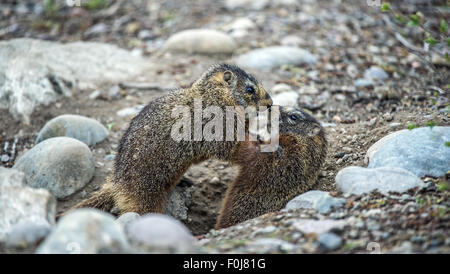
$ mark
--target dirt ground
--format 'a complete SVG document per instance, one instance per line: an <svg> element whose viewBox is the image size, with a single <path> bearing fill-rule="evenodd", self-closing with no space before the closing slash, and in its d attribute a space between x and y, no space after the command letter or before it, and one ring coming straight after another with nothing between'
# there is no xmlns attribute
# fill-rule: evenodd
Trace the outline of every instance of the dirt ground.
<svg viewBox="0 0 450 274"><path fill-rule="evenodd" d="M289 16L289 12L298 13L307 10L301 7L293 9L272 7L250 14L254 17L262 16L266 20L239 42L239 51L244 51L258 45L278 45L285 35L297 36L304 40L304 47L319 55L320 62L314 67L290 67L267 72L249 70L269 91L276 83L286 83L300 92L301 105L327 126L328 154L324 168L314 188L335 192L334 177L339 170L350 165L365 166L364 157L368 148L379 139L394 131L406 128L411 122L423 127L430 121L438 125L450 125L450 114L441 111L448 103L449 95L448 90L438 94L428 87L439 83L444 87L450 73L447 66L437 66L433 73L423 64L413 70L410 65L417 60L405 61L410 55L389 33L385 34L380 31L383 27L376 12L357 1L351 1L351 5L339 5L337 1L319 1L311 4L308 0L310 9L320 11L315 21L301 25ZM8 39L26 36L63 42L81 40L113 43L127 49L142 49L144 54L154 65L153 69L140 77L149 83L157 83L165 88L187 86L194 80L211 64L219 62L231 62L230 57L205 56L180 54L161 54L153 47L181 29L217 25L238 16L247 16L242 10L232 14L209 1L191 1L183 7L176 1L153 1L161 5L159 13L140 11L144 1L128 1L121 10L108 17L99 11L81 11L75 16L75 10L67 10L61 18L57 16L46 18L53 26L44 25L34 13L26 14L16 23L21 26L17 32L7 34L0 39ZM117 99L108 98L107 92L114 84L106 83L99 88L103 96L96 99L88 98L94 90L75 90L72 97L62 97L49 106L40 106L32 114L31 125L24 125L14 120L7 110L0 110L1 123L0 155L7 154L11 158L0 165L11 167L18 157L32 147L37 134L47 121L61 114L78 114L96 119L112 130L107 140L91 148L95 158L96 166L94 178L83 190L58 203L58 213L63 212L101 186L106 176L112 172L113 161L104 160L106 155L116 153L119 141L131 118L117 115L118 110L139 105L144 105L167 92L159 90L142 90L121 88L121 97ZM226 189L236 175L237 169L224 162L209 160L188 170L186 176L194 182L194 188L187 226L196 234L206 233L213 227ZM377 64L374 54L382 59L388 55L396 59L384 67L391 77L381 86L360 88L353 87L354 78L345 73L350 64L354 64L360 77L367 67ZM124 16L128 16L127 22L139 22L139 29L151 28L156 37L153 43L145 44L123 28L118 31L91 37L82 35L87 28L99 22L110 24ZM371 18L375 23L367 25L367 21L356 19L347 21L320 16L328 12L356 18L362 14ZM376 46L381 52L372 53L367 51L370 45ZM445 75L439 80L431 81L432 75ZM317 77L310 77L307 73L314 70L318 73ZM352 42L352 34L359 37L358 42ZM326 43L320 48L314 47L317 42ZM339 32L341 26L345 26L349 31ZM321 95L326 98L322 103ZM172 22L169 26L167 20Z"/></svg>

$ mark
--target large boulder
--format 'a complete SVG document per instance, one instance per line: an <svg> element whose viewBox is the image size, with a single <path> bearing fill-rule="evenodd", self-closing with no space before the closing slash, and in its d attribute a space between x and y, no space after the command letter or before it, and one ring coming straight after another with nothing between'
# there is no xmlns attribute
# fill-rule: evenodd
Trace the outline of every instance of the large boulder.
<svg viewBox="0 0 450 274"><path fill-rule="evenodd" d="M445 175L450 166L450 147L447 145L450 140L450 127L438 126L428 127L417 128L410 130L404 130L399 133L393 133L394 136L388 137L389 135L380 140L381 146L378 142L374 144L375 149L369 148L371 154L368 167L370 168L385 167L397 167L405 169L420 177L427 175L437 177Z"/></svg>
<svg viewBox="0 0 450 274"><path fill-rule="evenodd" d="M54 137L41 142L34 147L17 160L13 168L25 172L27 184L36 188L45 188L58 198L64 198L74 193L82 188L90 181L93 176L95 167L92 153L87 145L75 139L67 137Z"/></svg>
<svg viewBox="0 0 450 274"><path fill-rule="evenodd" d="M36 106L41 105L48 105L56 100L60 96L71 96L73 88L94 88L96 83L103 82L120 82L137 76L150 67L143 59L135 56L129 52L113 45L94 42L78 42L63 44L62 43L25 38L6 41L0 41L0 108L7 108L15 119L28 123L30 122L30 116Z"/></svg>

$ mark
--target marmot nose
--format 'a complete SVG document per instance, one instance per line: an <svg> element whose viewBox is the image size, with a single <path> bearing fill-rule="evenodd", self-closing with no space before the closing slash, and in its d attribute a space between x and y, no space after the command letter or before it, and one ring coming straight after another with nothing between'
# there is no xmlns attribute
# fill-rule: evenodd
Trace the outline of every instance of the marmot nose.
<svg viewBox="0 0 450 274"><path fill-rule="evenodd" d="M259 105L262 106L267 106L269 107L273 105L273 103L272 99L268 93L266 91L265 93L264 98L261 100Z"/></svg>

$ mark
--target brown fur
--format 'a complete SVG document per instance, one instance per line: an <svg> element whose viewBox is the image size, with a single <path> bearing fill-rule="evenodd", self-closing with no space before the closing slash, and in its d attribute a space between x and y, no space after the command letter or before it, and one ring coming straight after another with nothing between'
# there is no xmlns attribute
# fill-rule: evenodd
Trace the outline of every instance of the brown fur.
<svg viewBox="0 0 450 274"><path fill-rule="evenodd" d="M132 120L128 129L121 140L115 163L113 177L100 191L87 200L75 206L75 208L90 206L110 211L112 204L121 214L132 211L141 214L151 212L163 213L166 205L167 194L171 188L175 186L186 171L191 165L210 158L225 160L229 159L237 141L174 141L171 136L171 127L177 120L171 117L172 111L176 106L189 106L191 114L191 121L194 120L193 110L195 97L201 99L203 109L208 106L216 106L224 108L228 106L256 106L273 104L270 97L264 89L255 79L236 66L223 64L210 67L190 88L176 90L151 102ZM246 92L246 87L250 85L256 89L253 94ZM209 121L203 120L203 125Z"/></svg>
<svg viewBox="0 0 450 274"><path fill-rule="evenodd" d="M240 144L232 157L232 161L241 167L239 173L228 189L215 228L224 228L267 213L281 210L289 200L310 189L316 180L326 155L326 141L324 131L315 119L299 110L282 109L279 133L279 150L273 153L261 152L256 142L247 141ZM296 122L290 121L289 116L294 113L300 114Z"/></svg>

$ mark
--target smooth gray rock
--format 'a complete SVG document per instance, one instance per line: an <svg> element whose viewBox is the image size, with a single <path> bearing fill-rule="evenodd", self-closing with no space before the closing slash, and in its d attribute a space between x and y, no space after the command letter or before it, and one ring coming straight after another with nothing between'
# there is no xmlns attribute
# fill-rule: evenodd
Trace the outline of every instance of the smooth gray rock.
<svg viewBox="0 0 450 274"><path fill-rule="evenodd" d="M450 127L438 126L432 128L428 127L417 128L410 130L406 130L387 140L375 151L369 161L368 167L372 168L388 166L403 168L411 172L420 177L427 175L435 176L436 177L445 175L450 166L450 148L444 144L450 141Z"/></svg>
<svg viewBox="0 0 450 274"><path fill-rule="evenodd" d="M116 155L114 154L109 154L105 156L104 159L106 161L114 161L116 157Z"/></svg>
<svg viewBox="0 0 450 274"><path fill-rule="evenodd" d="M374 86L374 82L372 80L363 78L359 78L354 81L354 85L357 87L365 87Z"/></svg>
<svg viewBox="0 0 450 274"><path fill-rule="evenodd" d="M77 42L64 44L56 42L25 38L0 41L0 108L8 109L15 119L30 124L30 116L37 105L48 105L63 96L72 96L72 89L95 89L97 84L104 82L119 83L140 75L145 71L151 68L152 64L142 58L134 56L129 52L114 45L94 42Z"/></svg>
<svg viewBox="0 0 450 274"><path fill-rule="evenodd" d="M128 228L128 227L132 222L140 217L141 216L137 213L133 212L127 212L116 219L116 222L122 225L126 232Z"/></svg>
<svg viewBox="0 0 450 274"><path fill-rule="evenodd" d="M24 179L25 175L18 171L0 167L0 242L4 242L6 236L14 226L29 223L36 225L50 226L54 224L56 211L56 200L46 189L36 189L25 186Z"/></svg>
<svg viewBox="0 0 450 274"><path fill-rule="evenodd" d="M78 115L66 114L65 115L61 115L52 119L46 123L39 133L35 142L37 144L44 140L54 137L63 136L74 138L90 146L105 140L109 132L103 125L94 119Z"/></svg>
<svg viewBox="0 0 450 274"><path fill-rule="evenodd" d="M262 234L270 234L276 231L277 229L278 228L272 225L259 229L254 232L255 235Z"/></svg>
<svg viewBox="0 0 450 274"><path fill-rule="evenodd" d="M319 244L319 249L320 249L324 251L330 251L334 250L338 248L342 245L342 239L337 235L333 233L326 233L319 235L317 241Z"/></svg>
<svg viewBox="0 0 450 274"><path fill-rule="evenodd" d="M251 20L250 19L245 17L241 17L228 24L221 28L225 31L232 37L237 39L241 39L244 37L248 36L249 32L249 30L255 29L256 27L255 23Z"/></svg>
<svg viewBox="0 0 450 274"><path fill-rule="evenodd" d="M234 40L229 36L227 34L220 31L209 29L189 29L177 33L171 36L164 45L164 50L175 52L181 52L191 54L203 54L207 55L220 54L231 54L234 50L236 46Z"/></svg>
<svg viewBox="0 0 450 274"><path fill-rule="evenodd" d="M412 173L404 169L395 167L366 168L354 166L349 166L339 171L335 178L336 186L345 194L354 194L358 195L371 192L371 191L376 190L383 194L387 194L390 192L402 193L416 187L423 188L424 184L420 179Z"/></svg>
<svg viewBox="0 0 450 274"><path fill-rule="evenodd" d="M370 68L365 70L364 74L364 78L368 80L377 81L381 82L382 81L388 78L389 76L383 69L377 66L371 66Z"/></svg>
<svg viewBox="0 0 450 274"><path fill-rule="evenodd" d="M261 10L265 8L270 4L270 0L226 0L224 4L225 4L225 8L229 10L243 9L250 10Z"/></svg>
<svg viewBox="0 0 450 274"><path fill-rule="evenodd" d="M368 164L370 160L377 150L381 147L390 139L398 135L407 131L407 129L403 129L389 134L385 136L372 145L367 151L364 159L364 163L367 164Z"/></svg>
<svg viewBox="0 0 450 274"><path fill-rule="evenodd" d="M283 65L297 65L304 64L313 65L317 62L317 58L312 54L308 51L300 48L295 47L281 46L273 46L264 48L256 49L244 54L237 57L236 61L237 65L248 68L264 70L270 70L279 67Z"/></svg>
<svg viewBox="0 0 450 274"><path fill-rule="evenodd" d="M118 85L115 85L111 87L108 92L108 97L112 99L112 100L116 100L122 98L121 89Z"/></svg>
<svg viewBox="0 0 450 274"><path fill-rule="evenodd" d="M51 227L48 225L29 223L22 223L24 224L19 224L12 227L10 231L6 237L6 242L5 246L8 248L21 249L34 246L40 241L46 237L51 231Z"/></svg>
<svg viewBox="0 0 450 274"><path fill-rule="evenodd" d="M179 221L169 216L161 214L146 214L131 223L127 232L129 238L132 244L136 246L139 249L147 252L166 253L182 253L191 252L194 246L195 240L190 231Z"/></svg>
<svg viewBox="0 0 450 274"><path fill-rule="evenodd" d="M302 208L308 208L317 210L321 214L329 213L333 208L337 208L341 207L345 204L346 200L343 198L337 198L330 196L328 192L315 190L313 190L302 194L289 201L285 207L288 210Z"/></svg>
<svg viewBox="0 0 450 274"><path fill-rule="evenodd" d="M250 30L256 28L256 26L254 22L248 18L246 17L241 17L234 20L230 23L224 26L223 29L224 31L231 32L239 30Z"/></svg>
<svg viewBox="0 0 450 274"><path fill-rule="evenodd" d="M64 198L83 188L91 179L94 173L94 160L91 151L87 145L75 139L67 137L55 137L43 141L36 145L15 162L14 168L25 173L27 184L36 188L45 188L58 198Z"/></svg>
<svg viewBox="0 0 450 274"><path fill-rule="evenodd" d="M130 251L128 243L123 229L120 224L115 222L115 218L110 214L94 209L77 209L62 217L52 232L38 248L36 253L43 254L86 254L109 253L126 253Z"/></svg>
<svg viewBox="0 0 450 274"><path fill-rule="evenodd" d="M138 105L134 107L130 107L122 109L116 112L116 115L123 117L128 116L133 116L138 114L145 106L143 105Z"/></svg>
<svg viewBox="0 0 450 274"><path fill-rule="evenodd" d="M300 4L298 0L273 0L271 1L273 6L287 6L296 5Z"/></svg>
<svg viewBox="0 0 450 274"><path fill-rule="evenodd" d="M86 37L89 36L93 36L106 33L109 29L109 26L104 23L98 23L94 25L93 26L88 28L84 33L85 38Z"/></svg>
<svg viewBox="0 0 450 274"><path fill-rule="evenodd" d="M284 83L280 83L275 85L270 89L271 94L277 94L288 91L293 91L293 88L291 86Z"/></svg>

